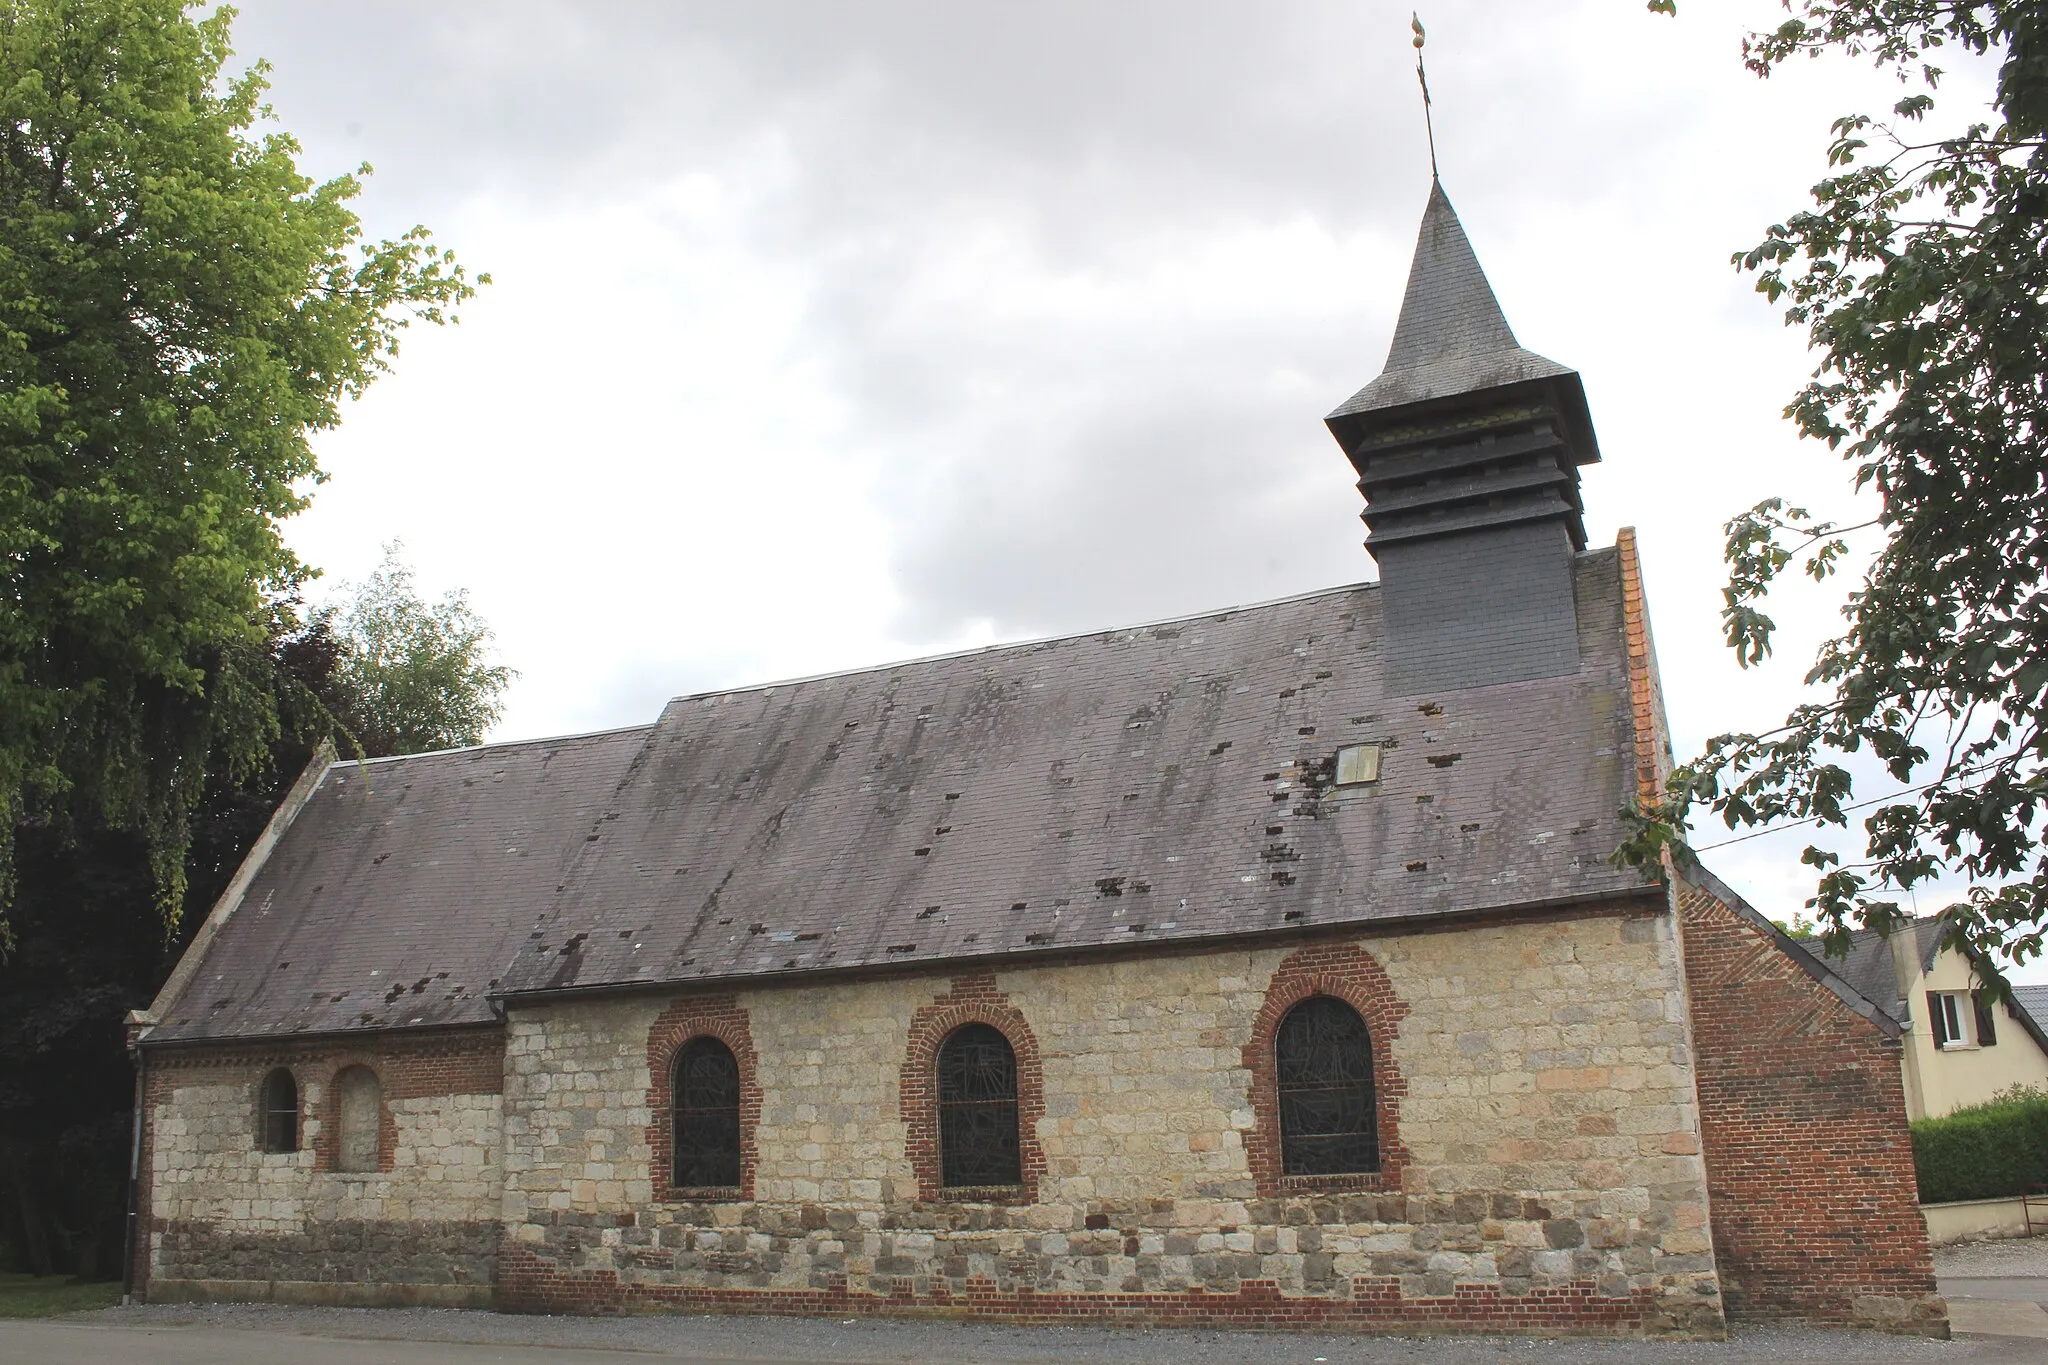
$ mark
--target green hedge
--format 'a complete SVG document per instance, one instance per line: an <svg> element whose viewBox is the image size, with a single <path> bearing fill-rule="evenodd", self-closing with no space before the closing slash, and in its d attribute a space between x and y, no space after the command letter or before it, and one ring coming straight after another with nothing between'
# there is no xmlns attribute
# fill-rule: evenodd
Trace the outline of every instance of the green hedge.
<svg viewBox="0 0 2048 1365"><path fill-rule="evenodd" d="M1920 1200L1925 1203L2006 1197L2048 1189L2048 1093L2016 1089L1989 1102L1911 1124Z"/></svg>

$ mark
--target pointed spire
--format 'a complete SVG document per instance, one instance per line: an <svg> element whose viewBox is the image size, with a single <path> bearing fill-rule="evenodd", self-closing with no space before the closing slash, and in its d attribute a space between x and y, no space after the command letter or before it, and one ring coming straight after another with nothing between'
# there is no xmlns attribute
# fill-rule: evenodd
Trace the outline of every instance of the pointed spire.
<svg viewBox="0 0 2048 1365"><path fill-rule="evenodd" d="M1445 399L1527 381L1576 377L1570 369L1519 347L1441 183L1434 182L1423 218L1398 324L1383 373L1330 415L1333 426L1339 419L1420 402Z"/></svg>

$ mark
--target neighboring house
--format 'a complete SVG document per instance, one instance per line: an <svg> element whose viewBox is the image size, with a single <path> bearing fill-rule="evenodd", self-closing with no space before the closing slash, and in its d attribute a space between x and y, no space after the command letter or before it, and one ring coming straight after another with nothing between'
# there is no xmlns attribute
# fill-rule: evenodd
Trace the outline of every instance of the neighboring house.
<svg viewBox="0 0 2048 1365"><path fill-rule="evenodd" d="M1899 1022L1904 1042L1902 1065L1909 1115L1914 1119L1939 1116L1984 1101L2018 1084L2048 1089L2048 1033L2040 1022L2048 1012L2048 987L2019 987L2015 994L2022 1006L2033 996L2033 1010L1998 1003L1979 987L1968 956L1942 945L1942 919L1934 915L1910 921L1887 939L1874 930L1857 930L1845 959L1824 958L1826 965ZM1817 941L1803 944L1818 955Z"/></svg>
<svg viewBox="0 0 2048 1365"><path fill-rule="evenodd" d="M2048 984L2017 986L2013 988L2015 1003L2026 1013L2036 1029L2041 1031L2043 1036L2048 1036Z"/></svg>
<svg viewBox="0 0 2048 1365"><path fill-rule="evenodd" d="M1658 795L1670 760L1635 538L1588 547L1578 471L1600 457L1579 375L1518 345L1441 187L1432 188L1386 370L1326 420L1363 488L1378 580L1163 622L676 699L653 724L615 733L309 769L135 1031L144 1071L136 1280L147 1296L481 1303L534 1311L666 1310L974 1315L1018 1320L1718 1336L1728 1316L1816 1318L1946 1334L1914 1179L1894 1024L1705 874L1665 883L1612 865L1629 803ZM1106 533L1155 507L1076 508ZM1273 476L1248 454L1247 498Z"/></svg>

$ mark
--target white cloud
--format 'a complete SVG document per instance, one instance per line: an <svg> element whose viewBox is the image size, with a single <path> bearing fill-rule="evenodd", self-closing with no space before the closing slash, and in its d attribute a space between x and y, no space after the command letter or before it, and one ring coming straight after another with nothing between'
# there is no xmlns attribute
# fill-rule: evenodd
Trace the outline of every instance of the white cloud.
<svg viewBox="0 0 2048 1365"><path fill-rule="evenodd" d="M274 103L318 170L378 164L364 207L382 232L423 220L496 280L456 331L412 337L402 363L321 446L332 480L290 534L307 558L344 578L366 572L389 537L403 536L427 586L467 585L520 673L504 737L647 721L667 694L1035 633L1105 626L1369 577L1350 473L1319 417L1379 370L1429 178L1403 5L1350 3L1129 5L895 3L607 6L254 0L237 26L243 50L276 62ZM1743 27L1779 21L1774 3L1685 7L1675 23L1614 0L1515 6L1468 0L1433 7L1428 48L1444 179L1522 341L1584 373L1606 459L1585 476L1592 533L1639 527L1678 746L1782 716L1832 605L1787 605L1780 661L1744 675L1719 643L1720 522L1769 493L1844 506L1843 468L1778 417L1810 361L1727 259L1804 201L1833 115L1895 99L1889 80L1845 62L1801 63L1762 83L1739 66ZM1781 836L1731 847L1717 865L1774 915L1796 909L1804 880ZM1959 115L1989 88L1983 65L1962 63L1943 99Z"/></svg>

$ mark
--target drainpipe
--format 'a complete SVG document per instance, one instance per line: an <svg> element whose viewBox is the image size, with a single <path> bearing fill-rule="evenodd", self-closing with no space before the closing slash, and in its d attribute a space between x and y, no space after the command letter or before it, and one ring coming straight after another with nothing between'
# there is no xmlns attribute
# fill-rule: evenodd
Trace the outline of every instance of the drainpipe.
<svg viewBox="0 0 2048 1365"><path fill-rule="evenodd" d="M123 1306L133 1306L135 1302L135 1268L138 1251L140 1212L140 1161L144 1121L146 1054L137 1043L131 1043L130 1051L135 1071L135 1084L131 1139L131 1158L127 1184L127 1203L124 1241Z"/></svg>

